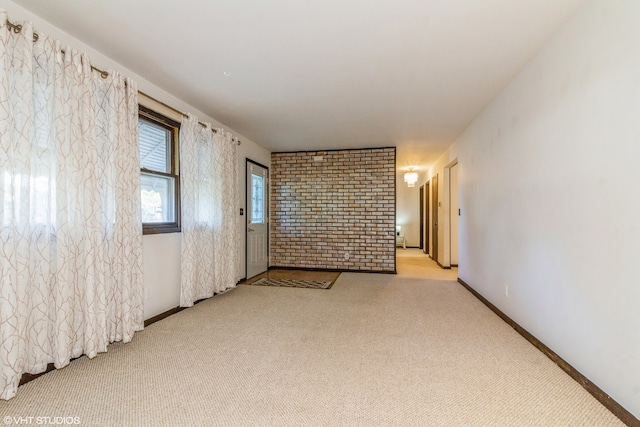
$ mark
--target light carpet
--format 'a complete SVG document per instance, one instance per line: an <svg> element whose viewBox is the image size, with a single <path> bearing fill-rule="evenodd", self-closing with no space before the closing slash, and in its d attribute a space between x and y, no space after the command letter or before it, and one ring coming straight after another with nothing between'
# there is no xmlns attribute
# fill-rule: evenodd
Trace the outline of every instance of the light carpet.
<svg viewBox="0 0 640 427"><path fill-rule="evenodd" d="M330 292L274 287L242 286L176 314L137 333L131 343L110 345L108 352L90 360L82 357L63 369L45 375L21 387L15 399L0 402L0 417L77 417L82 425L135 426L618 426L623 424L579 385L453 280L427 279L431 261L423 258L425 276L416 278L420 265L404 265L402 253L398 260L398 275L354 273L342 273Z"/></svg>

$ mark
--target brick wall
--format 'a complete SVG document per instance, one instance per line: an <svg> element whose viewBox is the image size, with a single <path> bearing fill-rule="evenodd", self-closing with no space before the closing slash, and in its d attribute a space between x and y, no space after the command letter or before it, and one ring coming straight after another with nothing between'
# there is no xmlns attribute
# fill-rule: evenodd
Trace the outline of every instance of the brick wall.
<svg viewBox="0 0 640 427"><path fill-rule="evenodd" d="M387 272L395 272L395 148L375 148L377 149L273 153L271 161L271 213L270 217L271 267L288 267ZM314 156L322 156L322 161L314 161Z"/></svg>

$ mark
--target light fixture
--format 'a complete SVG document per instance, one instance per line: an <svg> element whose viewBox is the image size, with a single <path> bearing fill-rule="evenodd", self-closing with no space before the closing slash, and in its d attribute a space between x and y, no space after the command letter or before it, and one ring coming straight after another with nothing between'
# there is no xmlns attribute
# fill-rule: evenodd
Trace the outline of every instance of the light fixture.
<svg viewBox="0 0 640 427"><path fill-rule="evenodd" d="M414 169L410 167L409 171L404 174L404 181L407 183L408 187L414 187L418 179L418 174L412 170Z"/></svg>

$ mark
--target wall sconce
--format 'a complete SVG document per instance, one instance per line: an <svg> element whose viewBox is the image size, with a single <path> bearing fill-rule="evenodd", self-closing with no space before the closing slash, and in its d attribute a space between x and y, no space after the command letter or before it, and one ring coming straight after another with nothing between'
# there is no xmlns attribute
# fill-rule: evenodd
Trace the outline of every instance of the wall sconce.
<svg viewBox="0 0 640 427"><path fill-rule="evenodd" d="M408 187L414 187L418 179L418 174L412 170L414 169L410 167L409 171L404 174L404 181L407 183Z"/></svg>

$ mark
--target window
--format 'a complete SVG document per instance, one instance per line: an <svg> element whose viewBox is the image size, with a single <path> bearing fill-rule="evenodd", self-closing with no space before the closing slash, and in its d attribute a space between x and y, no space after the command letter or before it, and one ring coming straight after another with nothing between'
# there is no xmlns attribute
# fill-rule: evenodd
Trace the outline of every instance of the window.
<svg viewBox="0 0 640 427"><path fill-rule="evenodd" d="M264 177L256 174L252 174L252 192L251 215L251 224L260 223L264 223Z"/></svg>
<svg viewBox="0 0 640 427"><path fill-rule="evenodd" d="M141 195L143 234L152 234L174 232L180 232L179 181L177 158L177 139L179 128L178 123L140 105L138 122L140 153L141 177Z"/></svg>

